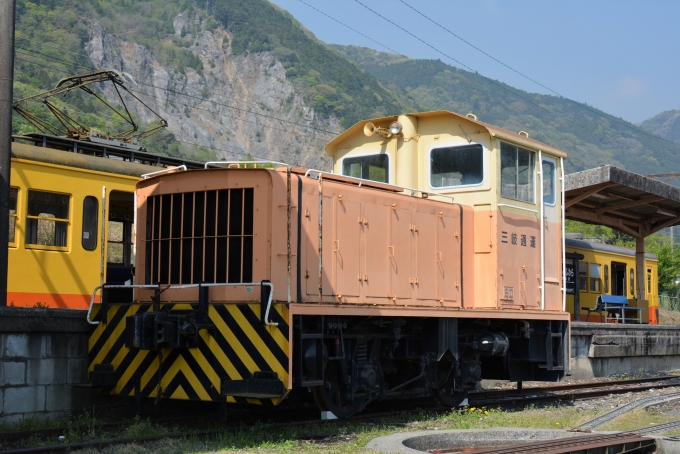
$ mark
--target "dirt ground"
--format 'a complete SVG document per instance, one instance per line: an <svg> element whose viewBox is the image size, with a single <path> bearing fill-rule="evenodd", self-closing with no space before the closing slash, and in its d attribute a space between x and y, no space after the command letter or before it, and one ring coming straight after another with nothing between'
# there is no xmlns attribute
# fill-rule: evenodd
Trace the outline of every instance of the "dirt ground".
<svg viewBox="0 0 680 454"><path fill-rule="evenodd" d="M676 311L671 311L659 309L659 323L663 325L680 325L680 312Z"/></svg>

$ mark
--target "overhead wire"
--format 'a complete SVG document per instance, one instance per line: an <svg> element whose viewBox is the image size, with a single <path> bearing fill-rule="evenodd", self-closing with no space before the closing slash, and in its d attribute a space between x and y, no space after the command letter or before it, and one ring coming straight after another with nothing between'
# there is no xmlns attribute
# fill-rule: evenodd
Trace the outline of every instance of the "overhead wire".
<svg viewBox="0 0 680 454"><path fill-rule="evenodd" d="M353 0L366 9L370 11L387 22L398 28L412 37L424 44L428 47L452 61L460 65L471 72L475 73L489 82L508 92L514 96L519 98L547 112L573 124L589 132L595 132L571 119L553 111L515 92L503 84L480 74L472 68L444 52L440 50L406 29L376 11L360 1L361 0Z"/></svg>
<svg viewBox="0 0 680 454"><path fill-rule="evenodd" d="M277 121L324 133L336 135L339 133L301 124L269 115L255 112L219 102L170 89L140 82L136 84L164 91L186 97L208 102L217 105ZM21 55L34 56L31 54L35 54L40 58L61 64L66 64L83 68L92 69L82 65L42 54L35 51L26 51L26 49L19 48ZM237 120L255 124L265 127L312 138L316 140L323 140L317 137L302 133L286 130L269 125L257 123L231 115L225 114L221 114ZM210 112L209 110L204 109L177 101L171 102L195 109ZM153 97L152 94L147 93L130 89L130 91L147 96ZM16 57L17 59L31 63L38 64L29 60ZM56 68L49 69L60 70Z"/></svg>
<svg viewBox="0 0 680 454"><path fill-rule="evenodd" d="M125 72L132 73L142 76L150 77L156 80L161 80L169 82L176 82L173 79L161 77L157 75L140 71L133 68L125 68L119 65L108 65L114 69ZM90 56L86 53L74 52L62 46L58 46L42 42L37 40L33 40L26 37L18 37L15 39L20 39L45 46L56 50L60 50L71 54L84 57L89 60ZM259 103L221 95L224 98L243 103L252 105L261 106L261 103ZM269 96L279 100L286 100L284 98L273 95L269 95ZM22 47L16 46L18 48ZM28 50L23 48L21 49Z"/></svg>
<svg viewBox="0 0 680 454"><path fill-rule="evenodd" d="M641 128L634 127L627 122L618 119L610 115L607 115L585 104L573 100L563 95L512 67L476 46L434 20L403 0L398 0L403 4L419 15L456 38L503 66L524 78L545 89L559 97L579 107L597 115L605 119L612 121L638 133L642 133L651 137L675 144L674 142L648 132Z"/></svg>
<svg viewBox="0 0 680 454"><path fill-rule="evenodd" d="M331 16L310 4L303 0L297 0L309 7L313 9L319 13L334 21L351 30L367 39L380 46L388 50L393 53L408 59L408 57L405 56L385 45L379 42L359 31L346 24Z"/></svg>
<svg viewBox="0 0 680 454"><path fill-rule="evenodd" d="M207 145L191 142L184 141L174 138L173 140L176 142L188 145L193 145L217 151L221 151L244 156L250 156L254 158L265 160L270 159L265 157L252 155L250 151L242 147L235 147L247 151L245 152L237 152L229 149L217 147L213 145ZM267 125L263 125L243 119L235 118L237 120L255 124L259 126L275 129L285 132L300 136L308 137L313 139L320 140L316 137L277 128ZM38 63L30 60L24 59L20 57L15 57L15 59L38 66L57 71L65 72L63 69ZM186 105L190 107L201 110L208 110Z"/></svg>

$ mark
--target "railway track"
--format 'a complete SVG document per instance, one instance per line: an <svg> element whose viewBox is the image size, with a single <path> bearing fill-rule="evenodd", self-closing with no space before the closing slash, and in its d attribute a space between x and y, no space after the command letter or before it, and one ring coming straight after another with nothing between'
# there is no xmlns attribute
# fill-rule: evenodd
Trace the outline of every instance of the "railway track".
<svg viewBox="0 0 680 454"><path fill-rule="evenodd" d="M632 434L625 433L623 434L578 436L547 441L534 442L484 449L474 449L475 454L561 454L607 452L614 452L622 454L629 453L653 453L657 447L654 439ZM432 451L436 454L460 453L465 451L459 448Z"/></svg>
<svg viewBox="0 0 680 454"><path fill-rule="evenodd" d="M469 395L469 404L476 406L499 407L506 408L541 403L548 403L558 401L571 401L584 400L607 396L613 394L624 394L630 392L639 392L680 386L680 376L664 376L641 379L608 381L604 382L558 385L546 387L528 388L520 390L497 390L476 392Z"/></svg>
<svg viewBox="0 0 680 454"><path fill-rule="evenodd" d="M610 395L680 386L680 376L664 376L643 379L610 381L604 382L561 385L515 390L494 390L471 393L469 397L469 405L493 407L515 407L545 402L583 400ZM222 433L242 431L251 422L261 421L260 415L240 418L240 425L203 430L187 430L179 432L148 436L98 440L75 443L64 443L47 446L29 447L0 451L3 454L34 454L73 451L88 448L101 449L108 446L132 443L147 443L167 439L189 438L194 437L209 439ZM290 420L289 415L286 422L276 422L266 425L271 429L318 424L332 425L340 423L358 423L362 421L395 416L395 412L419 412L425 410L437 413L450 411L449 407L424 407L420 406L417 410L396 407L380 412L368 412L349 418L339 420L321 421L317 419ZM67 427L5 432L0 433L0 440L15 442L32 437L44 437L55 438L66 431ZM156 423L171 422L175 424L184 423L189 425L210 420L209 416L203 415L180 418L165 418L152 421ZM96 427L112 429L123 427L129 423L115 422L101 424ZM640 433L649 433L676 428L669 425L669 429L663 429L664 424L651 428L641 429ZM656 404L655 397L642 399L650 405ZM307 417L311 411L297 411ZM280 408L276 413L282 413L289 409ZM680 392L668 396L680 398ZM577 429L586 431L589 427L581 426ZM278 418L270 416L270 421ZM631 405L631 409L640 407ZM607 412L603 417L613 412Z"/></svg>

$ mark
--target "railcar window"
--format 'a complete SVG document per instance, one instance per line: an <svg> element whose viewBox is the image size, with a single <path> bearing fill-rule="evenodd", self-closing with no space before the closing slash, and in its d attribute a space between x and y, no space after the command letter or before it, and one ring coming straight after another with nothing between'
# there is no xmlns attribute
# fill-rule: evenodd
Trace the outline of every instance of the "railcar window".
<svg viewBox="0 0 680 454"><path fill-rule="evenodd" d="M15 243L15 233L17 217L17 210L18 188L10 187L9 210L9 243Z"/></svg>
<svg viewBox="0 0 680 454"><path fill-rule="evenodd" d="M609 292L609 267L606 263L604 266L604 292L607 293Z"/></svg>
<svg viewBox="0 0 680 454"><path fill-rule="evenodd" d="M579 261L579 290L586 292L588 291L588 262Z"/></svg>
<svg viewBox="0 0 680 454"><path fill-rule="evenodd" d="M601 275L600 273L601 269L601 265L597 264L590 264L590 291L592 292L601 293Z"/></svg>
<svg viewBox="0 0 680 454"><path fill-rule="evenodd" d="M652 271L651 269L647 269L647 292L650 296L652 293Z"/></svg>
<svg viewBox="0 0 680 454"><path fill-rule="evenodd" d="M389 183L389 157L385 154L377 154L375 155L356 157L348 157L343 160L343 175L385 183Z"/></svg>
<svg viewBox="0 0 680 454"><path fill-rule="evenodd" d="M253 238L254 188L245 188L156 196L147 199L146 282L157 283L183 284L205 282L228 283L251 282L253 262Z"/></svg>
<svg viewBox="0 0 680 454"><path fill-rule="evenodd" d="M501 142L501 196L530 203L534 203L534 152Z"/></svg>
<svg viewBox="0 0 680 454"><path fill-rule="evenodd" d="M84 198L83 205L82 246L86 250L92 251L96 249L97 245L98 221L98 213L99 209L98 204L98 199L93 196L88 196Z"/></svg>
<svg viewBox="0 0 680 454"><path fill-rule="evenodd" d="M26 245L32 245L66 247L67 243L69 220L70 195L42 191L28 190L28 206L26 232Z"/></svg>
<svg viewBox="0 0 680 454"><path fill-rule="evenodd" d="M431 186L436 188L461 186L478 184L482 183L484 174L483 170L483 147L479 144L472 144L463 146L436 148L431 151L430 156L430 182Z"/></svg>
<svg viewBox="0 0 680 454"><path fill-rule="evenodd" d="M542 165L543 193L543 203L549 205L554 205L555 201L556 193L555 195L556 187L555 181L556 173L556 167L555 163L549 160L543 160Z"/></svg>

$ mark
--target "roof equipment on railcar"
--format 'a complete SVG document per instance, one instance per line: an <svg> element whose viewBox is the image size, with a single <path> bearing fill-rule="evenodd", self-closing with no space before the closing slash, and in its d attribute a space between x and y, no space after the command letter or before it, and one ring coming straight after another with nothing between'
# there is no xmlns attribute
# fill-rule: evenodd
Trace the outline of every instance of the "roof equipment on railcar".
<svg viewBox="0 0 680 454"><path fill-rule="evenodd" d="M114 70L105 69L68 77L60 80L53 89L20 99L14 102L13 109L42 132L48 134L80 140L85 140L106 145L145 151L137 142L152 135L161 129L167 127L167 121L126 87L126 82L136 83L129 74ZM77 119L75 115L70 115L65 109L61 109L48 99L57 96L64 96L75 89L80 89L97 100L113 112L115 116L123 120L130 128L117 132L107 133L85 124ZM157 118L157 122L140 131L139 126L128 109L121 90L138 102ZM115 107L89 86L93 84L111 82L123 109ZM56 119L61 126L48 121L27 109L26 104L34 99L40 99L42 103Z"/></svg>

